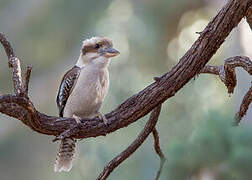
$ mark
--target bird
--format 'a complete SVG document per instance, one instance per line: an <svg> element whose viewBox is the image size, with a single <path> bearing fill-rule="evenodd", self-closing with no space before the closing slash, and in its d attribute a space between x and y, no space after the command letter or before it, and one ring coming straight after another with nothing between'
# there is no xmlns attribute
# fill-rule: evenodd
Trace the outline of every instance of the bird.
<svg viewBox="0 0 252 180"><path fill-rule="evenodd" d="M60 117L70 117L75 119L78 124L81 118L92 118L98 116L106 125L108 124L107 120L104 115L100 111L100 109L106 95L107 95L109 87L109 74L108 67L110 63L110 59L120 54L118 50L114 49L112 41L106 37L97 36L83 41L81 51L78 59L76 64L72 68L66 72L61 81L57 96L56 101L58 108ZM56 160L54 166L54 171L57 172L65 171L67 172L71 170L72 166L72 162L74 158L76 146L76 139L70 137L62 140L61 141Z"/></svg>

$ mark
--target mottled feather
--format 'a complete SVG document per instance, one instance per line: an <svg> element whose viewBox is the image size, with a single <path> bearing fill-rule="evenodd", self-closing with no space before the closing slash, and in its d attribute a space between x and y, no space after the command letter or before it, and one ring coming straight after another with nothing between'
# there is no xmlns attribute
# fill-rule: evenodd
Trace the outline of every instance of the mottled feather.
<svg viewBox="0 0 252 180"><path fill-rule="evenodd" d="M66 72L66 73L63 77L60 85L58 93L57 98L56 100L59 111L59 116L62 117L63 117L63 114L65 106L70 95L72 91L73 90L78 78L80 74L81 68L77 66L74 66L73 68Z"/></svg>

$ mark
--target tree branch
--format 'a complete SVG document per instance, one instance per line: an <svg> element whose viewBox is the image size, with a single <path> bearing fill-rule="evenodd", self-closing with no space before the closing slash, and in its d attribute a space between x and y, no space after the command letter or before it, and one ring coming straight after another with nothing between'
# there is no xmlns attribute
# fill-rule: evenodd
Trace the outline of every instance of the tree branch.
<svg viewBox="0 0 252 180"><path fill-rule="evenodd" d="M252 85L244 97L242 103L241 103L239 111L237 112L235 117L234 120L234 125L237 126L239 125L241 120L246 114L250 104L251 104L252 100Z"/></svg>
<svg viewBox="0 0 252 180"><path fill-rule="evenodd" d="M233 93L237 82L236 77L235 68L237 67L241 67L245 70L251 75L252 75L252 62L248 57L242 56L234 56L236 57L227 58L229 59L225 60L224 66L219 66L207 65L199 72L202 73L206 73L218 75L222 81L226 86L228 90L228 93Z"/></svg>
<svg viewBox="0 0 252 180"><path fill-rule="evenodd" d="M158 120L159 115L161 110L161 105L158 105L152 112L150 116L150 117L141 133L138 135L137 139L132 142L125 150L109 162L97 179L98 180L105 180L116 167L117 167L126 159L137 150L146 139L148 136L153 130Z"/></svg>
<svg viewBox="0 0 252 180"><path fill-rule="evenodd" d="M25 85L22 84L20 61L15 55L13 50L10 44L5 37L3 33L0 33L0 41L4 48L9 60L9 67L13 69L14 95L10 94L0 95L0 112L20 120L26 125L35 131L44 134L57 136L62 135L59 138L67 136L72 136L73 138L80 139L91 137L104 136L121 128L126 127L146 115L155 108L161 106L161 104L177 92L196 75L200 73L202 69L216 52L229 34L238 24L242 18L246 16L248 11L252 4L252 0L230 0L220 11L200 34L199 38L195 42L192 46L180 60L171 70L159 78L153 83L148 86L138 93L129 98L115 109L106 115L109 127L104 124L103 121L97 118L89 119L82 119L80 126L76 122L74 118L63 118L46 115L37 111L28 97L28 84L31 70L27 69ZM236 84L236 79L234 69L231 62L231 65L218 69L218 67L209 66L209 71L219 75L228 88L228 92L232 93ZM245 64L250 62L243 60ZM142 131L143 135L148 131ZM251 74L251 70L247 71Z"/></svg>
<svg viewBox="0 0 252 180"><path fill-rule="evenodd" d="M22 91L23 96L28 97L28 93L29 85L30 77L32 69L31 65L30 67L29 65L26 70L25 79L25 81L23 87L23 93Z"/></svg>
<svg viewBox="0 0 252 180"><path fill-rule="evenodd" d="M4 48L7 56L10 62L11 57L12 58L16 56L15 55L10 43L6 38L2 32L0 32L0 41ZM11 63L9 62L9 67L11 67Z"/></svg>
<svg viewBox="0 0 252 180"><path fill-rule="evenodd" d="M237 82L236 77L235 68L237 67L241 67L251 75L252 75L252 62L248 57L240 56L234 56L236 57L227 58L229 59L225 60L224 66L220 66L206 65L201 71L201 73L206 73L218 75L222 81L226 86L228 90L228 93L233 93L235 87ZM236 113L233 124L238 126L243 116L245 116L251 102L252 98L252 87L251 87L244 97L242 103L241 103L239 112Z"/></svg>
<svg viewBox="0 0 252 180"><path fill-rule="evenodd" d="M21 70L20 61L15 55L10 43L8 42L3 33L0 32L0 41L2 44L4 48L7 55L9 61L8 62L10 68L13 68L13 75L14 91L17 95L21 93L22 91L22 83Z"/></svg>
<svg viewBox="0 0 252 180"><path fill-rule="evenodd" d="M157 105L162 103L171 97L196 75L212 57L234 27L236 27L240 20L245 16L248 9L252 5L252 0L230 0L221 10L217 15L207 26L193 45L180 60L178 64L173 67L170 71L162 76L159 81L153 83L138 93L129 98L114 110L106 115L108 121L109 127L106 127L102 121L97 118L89 119L82 119L83 126L75 133L74 138L79 139L104 135L110 133L127 126L152 111ZM26 125L40 133L57 136L67 130L77 127L75 120L72 118L62 118L45 115L37 111L28 99L23 99L26 103L21 105L15 101L22 98L14 95L5 95L0 98L0 112L19 119L26 124ZM1 34L0 38L8 56L8 58L13 51L5 40L3 34ZM29 117L29 122L24 118ZM16 116L16 114L20 114L20 116Z"/></svg>
<svg viewBox="0 0 252 180"><path fill-rule="evenodd" d="M155 126L152 132L154 140L154 147L156 152L160 158L160 165L159 169L155 178L155 180L158 180L161 174L163 168L164 162L165 164L166 159L161 149L159 142L159 137L158 132L156 128Z"/></svg>

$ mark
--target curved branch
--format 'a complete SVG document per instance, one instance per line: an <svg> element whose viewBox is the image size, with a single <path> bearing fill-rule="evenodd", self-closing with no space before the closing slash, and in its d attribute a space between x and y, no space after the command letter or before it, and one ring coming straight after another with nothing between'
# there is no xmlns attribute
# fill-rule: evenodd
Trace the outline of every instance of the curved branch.
<svg viewBox="0 0 252 180"><path fill-rule="evenodd" d="M28 93L29 85L30 77L32 69L31 65L30 67L29 65L26 70L25 78L25 82L24 82L22 94L26 97L28 97Z"/></svg>
<svg viewBox="0 0 252 180"><path fill-rule="evenodd" d="M154 139L154 147L156 152L160 158L160 166L156 175L155 180L158 180L161 174L163 168L164 162L165 164L166 159L161 149L159 142L159 137L158 132L156 128L157 127L155 127L152 132Z"/></svg>
<svg viewBox="0 0 252 180"><path fill-rule="evenodd" d="M146 124L144 128L135 140L128 146L126 150L125 150L109 162L97 179L98 180L105 180L115 168L119 166L120 164L137 150L146 139L148 136L153 130L158 120L159 115L161 110L161 105L158 105L152 112L149 119Z"/></svg>
<svg viewBox="0 0 252 180"><path fill-rule="evenodd" d="M22 84L21 71L20 60L16 57L9 41L5 38L4 34L0 32L0 41L4 48L8 58L8 64L10 68L13 68L13 75L14 91L17 95L21 93L22 91Z"/></svg>
<svg viewBox="0 0 252 180"><path fill-rule="evenodd" d="M128 157L139 147L152 130L155 140L155 148L162 160L162 152L158 144L158 138L157 133L154 128L160 112L161 104L178 91L196 75L205 70L201 70L215 53L232 30L240 21L246 15L250 17L249 10L252 4L252 0L230 0L200 34L199 38L195 42L192 46L180 60L178 64L161 77L155 78L156 81L138 93L129 98L114 110L106 115L109 127L105 126L103 122L97 118L89 119L82 119L80 124L76 123L75 119L71 118L63 118L46 115L37 111L28 97L28 85L30 77L31 68L27 68L25 83L22 84L20 61L15 55L13 50L10 44L5 37L3 33L0 33L0 41L4 48L9 60L9 67L13 69L13 79L15 95L0 95L0 112L21 120L26 125L39 133L58 136L55 140L72 136L77 139L100 136L113 132L121 128L125 127L141 118L153 110L151 116L144 129L136 140L121 154L109 163L100 176L100 179L105 179L122 161ZM232 93L236 84L236 78L234 69L237 65L228 62L228 66L221 67L207 66L210 73L218 74L228 88L228 92ZM251 99L251 90L247 94ZM241 65L243 67L247 67L246 63ZM161 162L160 171L162 168L162 161ZM251 74L251 70L247 71Z"/></svg>
<svg viewBox="0 0 252 180"><path fill-rule="evenodd" d="M246 114L250 104L251 104L252 100L252 85L244 97L242 103L241 103L239 111L237 112L235 117L234 119L234 123L232 123L236 126L238 126L239 125L241 120Z"/></svg>
<svg viewBox="0 0 252 180"><path fill-rule="evenodd" d="M251 75L252 75L252 62L248 57L242 56L234 56L236 57L227 58L229 59L225 60L224 66L219 66L207 65L199 72L201 73L205 73L219 75L219 76L222 81L226 86L228 90L228 93L233 93L235 87L237 82L236 77L235 68L237 67L241 67Z"/></svg>
<svg viewBox="0 0 252 180"><path fill-rule="evenodd" d="M67 130L79 128L72 136L77 139L105 135L127 126L152 111L155 107L174 95L178 91L196 75L198 74L219 48L231 31L240 21L245 15L252 3L252 0L230 0L221 10L217 15L207 26L193 45L180 60L178 64L172 68L169 72L160 77L158 81L153 83L138 93L129 98L114 110L106 115L108 121L109 127L106 127L102 121L97 118L80 120L84 126L78 127L78 126L73 118L60 118L46 115L37 111L32 104L32 102L27 98L22 99L23 104L16 101L21 98L15 95L6 95L0 97L0 112L19 119L29 127L40 133L57 136ZM5 49L10 61L14 55L13 51L8 42L4 38L3 34L0 34L1 42ZM19 89L18 86L14 89ZM19 62L15 61L14 64Z"/></svg>
<svg viewBox="0 0 252 180"><path fill-rule="evenodd" d="M236 57L229 58L225 61L224 66L220 66L206 65L201 71L201 73L205 73L219 75L219 76L222 81L226 86L228 90L228 93L233 93L235 87L237 82L236 77L235 68L237 67L241 67L245 70L251 75L252 75L252 62L248 57L242 56L234 56ZM243 116L245 116L252 100L252 87L251 87L244 97L242 103L241 103L239 112L236 113L234 120L233 125L238 126Z"/></svg>
<svg viewBox="0 0 252 180"><path fill-rule="evenodd" d="M11 58L15 57L15 55L12 47L11 46L10 42L5 38L4 33L0 32L0 41L4 48L7 56L9 60L9 62ZM10 61L9 64L10 65L11 65Z"/></svg>

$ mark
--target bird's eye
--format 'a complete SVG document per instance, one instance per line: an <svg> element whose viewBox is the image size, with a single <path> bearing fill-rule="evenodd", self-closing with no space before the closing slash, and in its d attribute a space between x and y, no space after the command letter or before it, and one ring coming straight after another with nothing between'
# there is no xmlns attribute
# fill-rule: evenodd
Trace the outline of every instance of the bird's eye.
<svg viewBox="0 0 252 180"><path fill-rule="evenodd" d="M100 47L100 45L99 44L95 44L95 49L99 49Z"/></svg>

